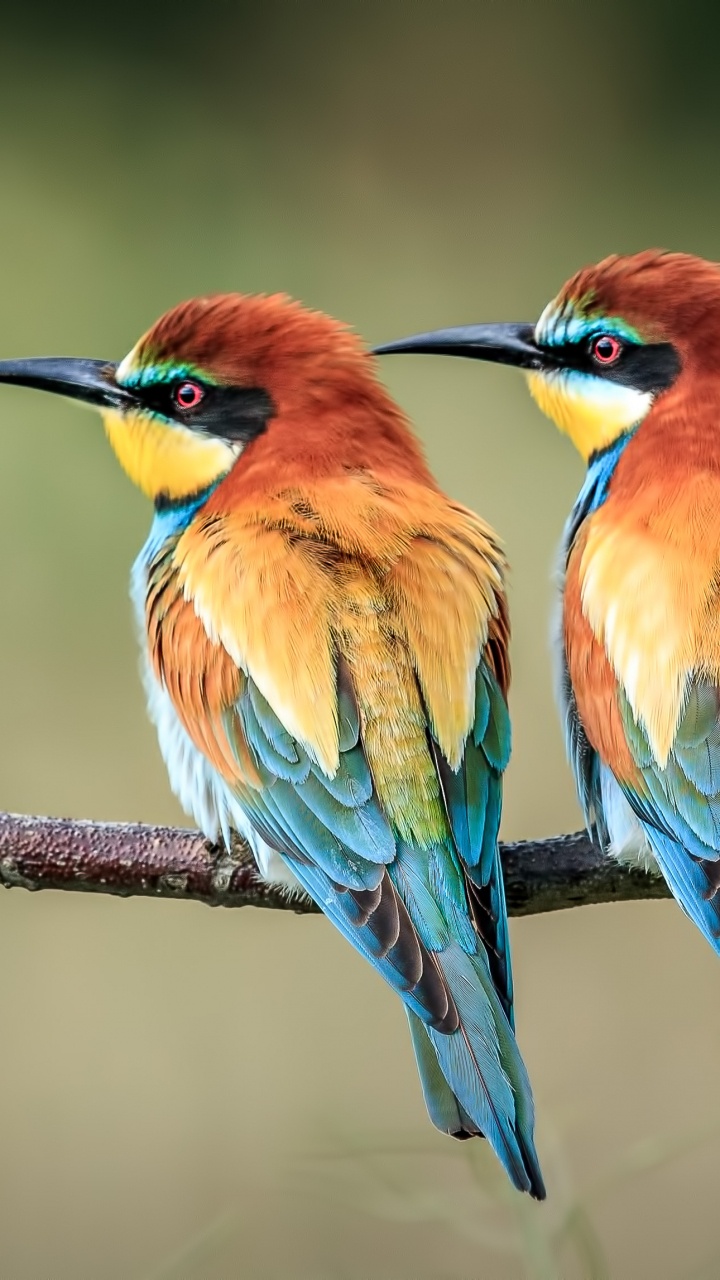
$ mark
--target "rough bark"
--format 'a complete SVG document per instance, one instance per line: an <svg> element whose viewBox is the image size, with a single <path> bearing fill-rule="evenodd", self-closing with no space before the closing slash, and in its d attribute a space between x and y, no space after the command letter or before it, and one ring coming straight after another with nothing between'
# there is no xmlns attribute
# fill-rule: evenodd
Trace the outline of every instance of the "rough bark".
<svg viewBox="0 0 720 1280"><path fill-rule="evenodd" d="M294 897L263 882L257 875L248 846L239 841L232 855L207 843L197 831L135 824L115 824L0 814L0 885L9 888L70 890L128 896L145 896L200 901L212 906L238 907L247 905L313 913L318 909L306 897ZM582 833L501 845L509 914L526 915L591 904L665 897L670 896L662 878L620 865L606 856Z"/></svg>

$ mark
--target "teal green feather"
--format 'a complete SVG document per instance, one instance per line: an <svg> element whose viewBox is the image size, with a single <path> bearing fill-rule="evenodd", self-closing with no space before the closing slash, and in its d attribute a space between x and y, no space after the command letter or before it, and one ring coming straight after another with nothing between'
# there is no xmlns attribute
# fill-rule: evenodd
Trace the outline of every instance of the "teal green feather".
<svg viewBox="0 0 720 1280"><path fill-rule="evenodd" d="M314 761L310 764L311 771L327 791L344 806L351 809L364 804L371 799L373 792L372 777L361 747L355 746L341 751L341 767L333 777L329 778Z"/></svg>
<svg viewBox="0 0 720 1280"><path fill-rule="evenodd" d="M396 990L406 1004L422 1082L431 1117L442 1130L462 1136L483 1133L492 1144L516 1186L541 1198L544 1193L532 1139L533 1117L530 1088L511 1026L512 994L506 910L497 845L501 789L500 770L506 766L510 747L509 719L500 688L483 661L476 677L476 717L459 770L452 771L435 741L431 743L445 800L448 823L446 839L429 844L402 839L391 827L377 797L363 748L354 696L345 670L339 671L340 763L335 777L328 779L285 730L253 686L235 708L259 767L274 776L270 786L242 793L242 802L259 834L283 856L300 882L338 929Z"/></svg>
<svg viewBox="0 0 720 1280"><path fill-rule="evenodd" d="M510 962L510 950L509 927L504 883L499 850L496 844L494 856L494 868L484 889L478 893L478 918L481 911L486 920L493 922L490 928L479 918L477 922L478 931L482 937L486 937L491 967L498 992L510 1026L514 1030L513 986Z"/></svg>
<svg viewBox="0 0 720 1280"><path fill-rule="evenodd" d="M701 746L703 743L713 741L717 744L720 733L720 726L718 720L718 693L715 687L704 681L695 681L689 690L681 720L676 732L674 747L675 752Z"/></svg>
<svg viewBox="0 0 720 1280"><path fill-rule="evenodd" d="M276 733L270 734L258 715L258 701L260 697L252 682L247 681L248 687L242 695L236 709L240 715L246 740L252 751L254 760L264 784L270 786L275 777L298 784L306 780L310 771L310 760L302 748L287 735ZM226 730L232 743L233 737L230 719L232 711L226 715Z"/></svg>
<svg viewBox="0 0 720 1280"><path fill-rule="evenodd" d="M279 779L263 793L263 800L278 822L286 828L294 845L306 856L310 854L333 882L344 887L359 890L370 890L377 886L383 873L381 860L365 857L343 840L346 813L326 792L325 803L309 808L306 802L308 782L298 787ZM357 831L353 830L353 844L357 843ZM326 820L335 823L333 827L326 825ZM313 800L319 800L319 788Z"/></svg>
<svg viewBox="0 0 720 1280"><path fill-rule="evenodd" d="M501 867L497 851L502 799L502 773L509 760L511 748L511 727L505 699L496 679L483 658L476 673L475 722L466 744L464 756L458 770L453 771L434 742L437 771L441 782L454 844L469 885L466 890L472 900L474 922L484 941L492 974L511 1025L513 992L508 929Z"/></svg>
<svg viewBox="0 0 720 1280"><path fill-rule="evenodd" d="M457 941L467 953L474 953L477 947L478 939L468 908L467 892L461 866L455 854L450 841L445 845L437 846L429 851L426 871L430 891L442 905L448 928L449 939Z"/></svg>
<svg viewBox="0 0 720 1280"><path fill-rule="evenodd" d="M253 681L247 679L247 693L259 732L258 740L260 753L264 755L264 749L271 748L274 756L278 755L291 764L297 764L308 757L305 752L287 731Z"/></svg>
<svg viewBox="0 0 720 1280"><path fill-rule="evenodd" d="M475 713L472 736L475 746L479 746L485 737L489 722L491 706L490 695L490 687L483 674L484 663L480 662L476 673L475 684Z"/></svg>
<svg viewBox="0 0 720 1280"><path fill-rule="evenodd" d="M481 662L478 671L478 680L482 677L487 688L490 702L490 713L486 729L480 736L476 728L474 734L477 744L481 744L491 766L500 773L506 769L510 759L512 739L510 718L505 698L494 676L485 662Z"/></svg>
<svg viewBox="0 0 720 1280"><path fill-rule="evenodd" d="M402 841L398 841L397 856L392 868L392 879L399 894L406 905L411 904L414 915L418 922L416 926L420 936L429 950L438 951L449 944L450 932L443 904L432 890L427 872L428 854L418 858L416 849Z"/></svg>
<svg viewBox="0 0 720 1280"><path fill-rule="evenodd" d="M493 838L492 827L492 814L490 828L488 828L488 800L493 781L498 777L482 748L477 746L470 738L467 743L462 769L465 781L467 816L470 847L468 861L469 866L474 867L480 862L485 838L487 831L493 847L497 838L497 826ZM499 810L496 816L499 824Z"/></svg>
<svg viewBox="0 0 720 1280"><path fill-rule="evenodd" d="M484 830L484 821L488 783L488 768L486 758L481 749L468 740L463 758L457 770L452 769L435 744L436 765L441 779L448 817L455 846L464 864L470 867L475 865L479 856Z"/></svg>
<svg viewBox="0 0 720 1280"><path fill-rule="evenodd" d="M438 1058L426 1026L417 1015L407 1008L408 1021L425 1103L432 1122L440 1131L451 1134L465 1133L469 1136L480 1132L462 1107L443 1075Z"/></svg>
<svg viewBox="0 0 720 1280"><path fill-rule="evenodd" d="M674 743L665 768L658 766L643 727L635 719L626 698L620 700L621 716L631 754L639 769L643 780L645 812L659 828L681 840L694 856L703 859L720 857L720 790L708 793L696 785L693 775L700 776L707 784L712 770L720 767L720 755L716 759L713 744L718 724L706 722L707 735L690 745L697 734L701 722L698 716L698 700L692 697L679 725L680 744ZM690 727L686 731L685 714L690 717Z"/></svg>
<svg viewBox="0 0 720 1280"><path fill-rule="evenodd" d="M662 768L658 765L644 729L635 718L624 694L619 692L619 707L629 749L640 773L639 785L624 784L623 790L642 823L659 865L677 899L716 950L720 953L720 904L717 897L717 888L720 878L716 864L720 858L720 700L717 689L707 681L695 680L691 685L666 766Z"/></svg>
<svg viewBox="0 0 720 1280"><path fill-rule="evenodd" d="M376 798L371 794L370 798L352 807L338 801L333 790L312 771L304 783L294 785L294 790L297 796L330 832L348 849L371 863L388 863L394 858L396 850L394 836ZM345 769L345 759L341 757L340 771Z"/></svg>
<svg viewBox="0 0 720 1280"><path fill-rule="evenodd" d="M488 970L484 955L470 956L454 943L439 956L441 967L456 1000L462 1029L449 1036L442 1036L430 1027L427 1034L436 1052L443 1075L476 1130L484 1134L501 1158L515 1186L543 1199L545 1192L533 1141L534 1111L530 1086L525 1067Z"/></svg>
<svg viewBox="0 0 720 1280"><path fill-rule="evenodd" d="M502 800L502 785L500 776L492 773L488 780L488 789L484 824L480 849L477 874L473 874L473 879L482 886L488 884L499 878L502 885L502 874L497 865L498 855L497 842L501 816Z"/></svg>

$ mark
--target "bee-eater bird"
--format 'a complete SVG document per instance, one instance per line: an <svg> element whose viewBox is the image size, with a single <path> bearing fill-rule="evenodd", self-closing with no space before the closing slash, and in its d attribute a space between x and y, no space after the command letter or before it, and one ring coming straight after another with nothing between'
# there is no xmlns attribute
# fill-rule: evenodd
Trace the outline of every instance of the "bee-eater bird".
<svg viewBox="0 0 720 1280"><path fill-rule="evenodd" d="M0 361L0 381L49 390L96 405L123 469L156 504L152 529L132 571L132 594L142 636L149 707L174 792L209 838L245 836L264 877L304 890L405 1003L428 1111L436 1127L459 1138L485 1134L516 1187L540 1199L545 1195L533 1139L533 1095L514 1036L507 914L498 845L502 777L510 752L508 628L503 555L491 528L438 489L406 418L376 379L373 360L345 327L282 296L222 295L183 303L160 318L120 364L71 358Z"/></svg>
<svg viewBox="0 0 720 1280"><path fill-rule="evenodd" d="M626 257L613 256L574 275L534 324L490 324L435 331L377 349L381 352L409 351L463 355L521 367L538 404L573 441L588 465L586 478L566 526L562 549L562 624L558 638L559 694L569 756L588 824L616 856L648 866L656 862L676 899L717 952L720 948L720 343L720 266L690 255L649 251Z"/></svg>

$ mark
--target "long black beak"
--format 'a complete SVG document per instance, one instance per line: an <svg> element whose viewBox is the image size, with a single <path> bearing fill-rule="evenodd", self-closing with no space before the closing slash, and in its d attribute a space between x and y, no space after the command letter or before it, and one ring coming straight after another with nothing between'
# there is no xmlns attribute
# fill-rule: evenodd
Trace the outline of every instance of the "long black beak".
<svg viewBox="0 0 720 1280"><path fill-rule="evenodd" d="M538 370L556 366L556 362L550 352L539 347L535 342L533 325L528 323L499 323L456 327L420 334L376 347L373 353L377 355L403 353L436 354L461 356L506 364L522 368Z"/></svg>
<svg viewBox="0 0 720 1280"><path fill-rule="evenodd" d="M100 407L121 409L132 404L132 396L115 382L116 363L106 361L72 358L31 358L27 359L0 361L0 381L51 392Z"/></svg>

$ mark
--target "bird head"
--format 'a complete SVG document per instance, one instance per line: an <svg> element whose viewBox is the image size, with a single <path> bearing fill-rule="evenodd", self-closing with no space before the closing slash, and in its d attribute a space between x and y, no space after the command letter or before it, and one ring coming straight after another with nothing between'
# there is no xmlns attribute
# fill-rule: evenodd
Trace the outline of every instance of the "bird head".
<svg viewBox="0 0 720 1280"><path fill-rule="evenodd" d="M284 296L226 294L190 300L165 313L120 362L63 358L0 361L0 381L47 390L90 404L101 411L110 442L129 477L158 504L182 501L205 491L229 473L242 453L262 437L277 437L275 454L287 455L303 446L341 465L354 462L365 430L367 454L368 414L363 425L343 419L343 405L372 405L376 419L394 428L407 450L407 430L401 415L373 375L373 363L359 341L346 327L325 314L307 309Z"/></svg>
<svg viewBox="0 0 720 1280"><path fill-rule="evenodd" d="M517 366L526 372L530 390L542 410L572 439L585 460L611 445L643 422L658 397L682 380L696 387L699 379L720 376L720 266L690 255L649 251L630 256L612 256L575 274L543 311L537 323L471 325L421 334L376 348L376 354L412 352L463 356Z"/></svg>

